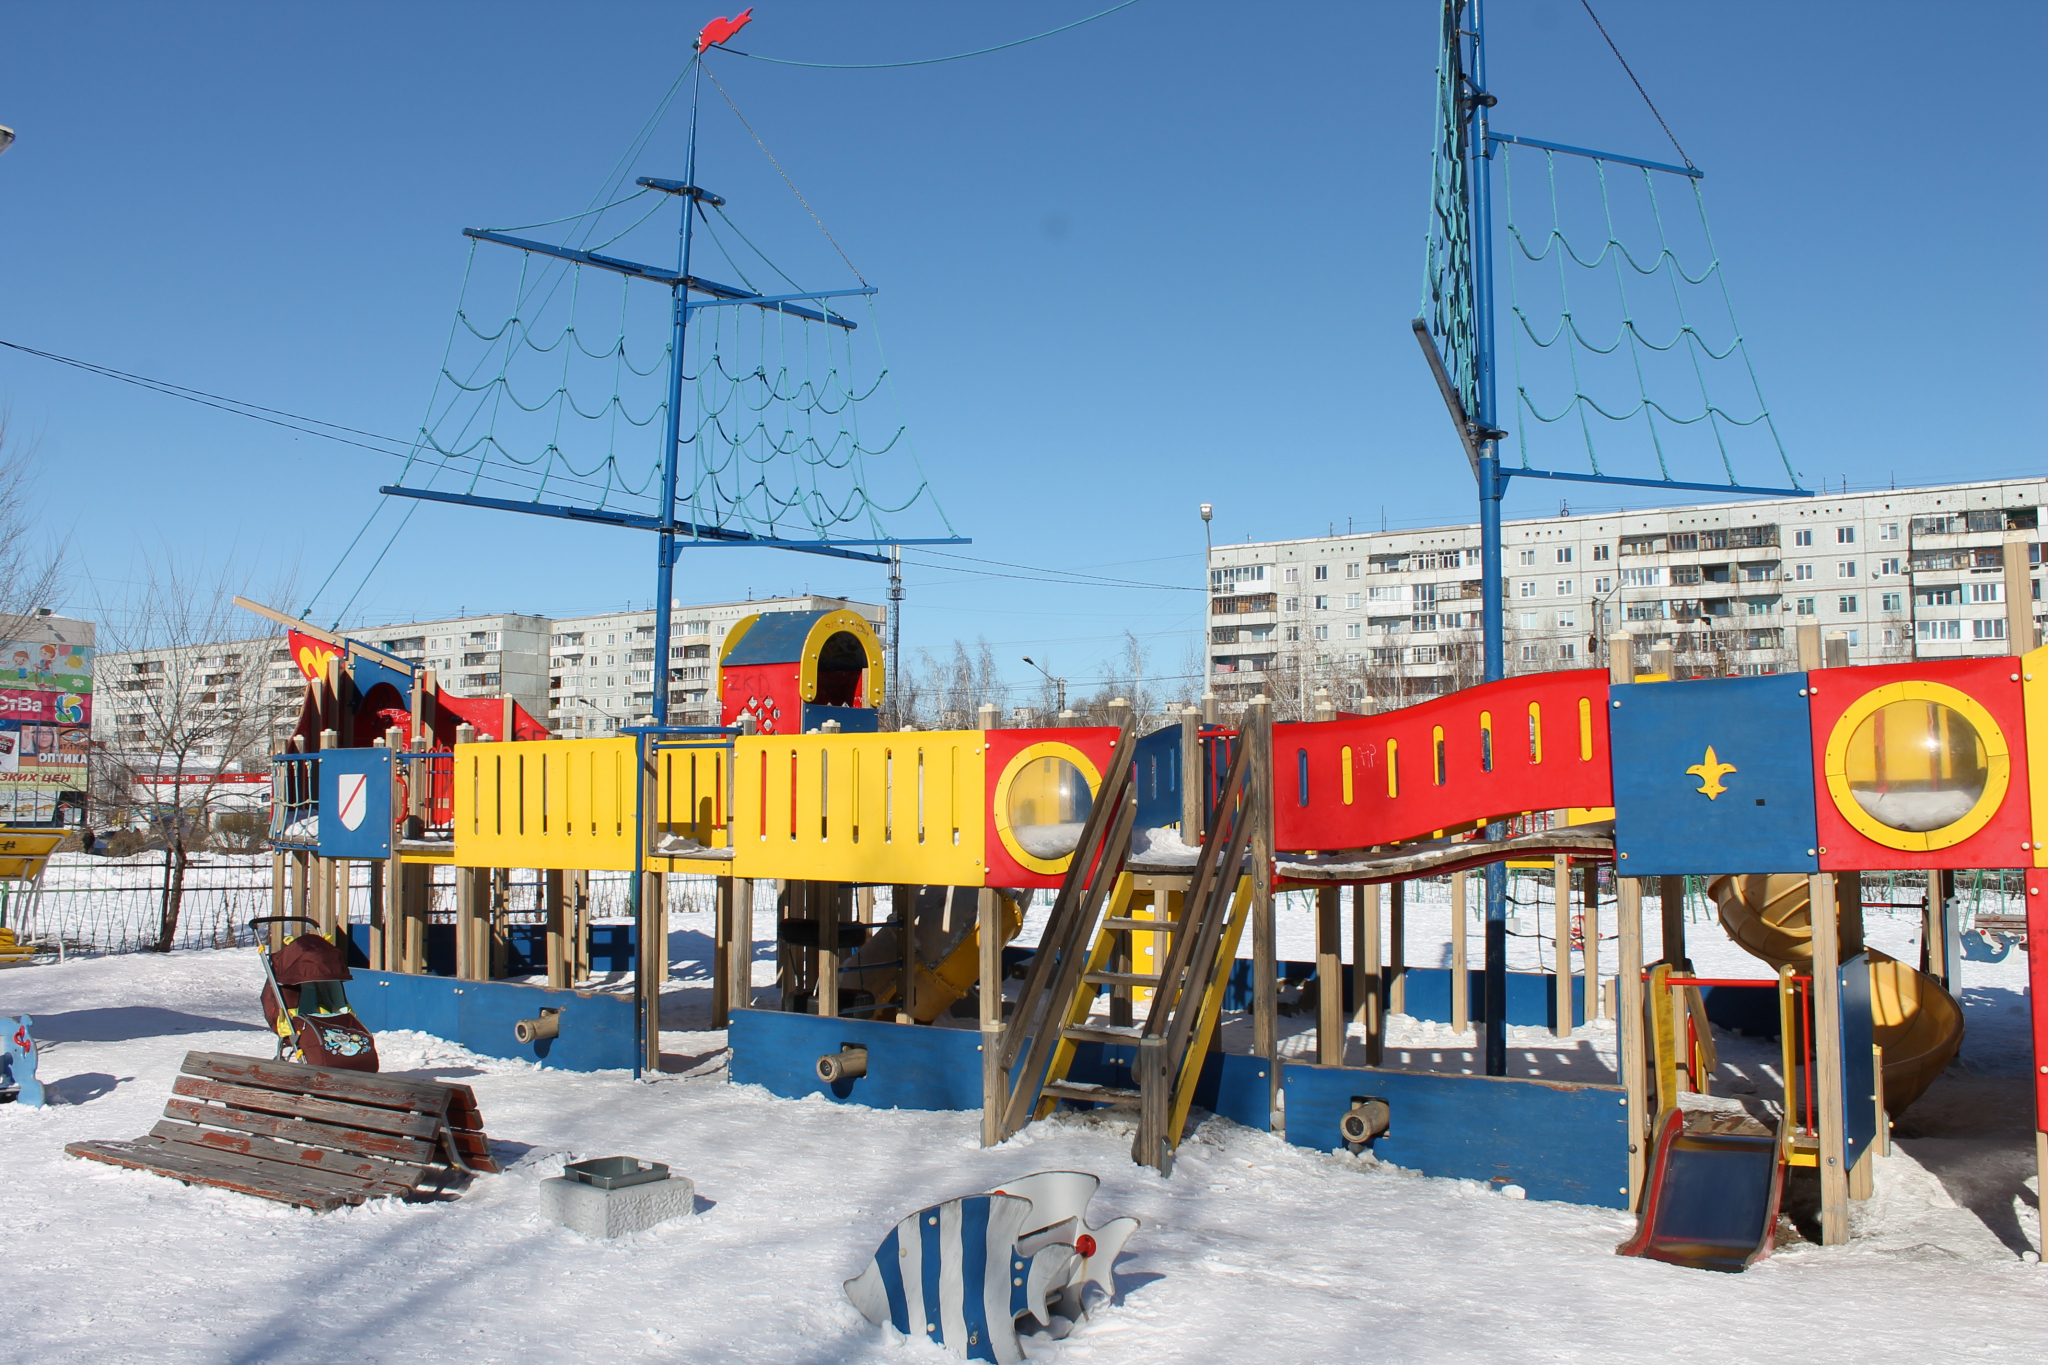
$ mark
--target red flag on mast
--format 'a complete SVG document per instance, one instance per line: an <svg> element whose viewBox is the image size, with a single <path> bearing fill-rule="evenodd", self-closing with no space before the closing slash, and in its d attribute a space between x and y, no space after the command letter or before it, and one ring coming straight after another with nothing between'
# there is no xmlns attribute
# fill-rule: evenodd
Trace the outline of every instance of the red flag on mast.
<svg viewBox="0 0 2048 1365"><path fill-rule="evenodd" d="M707 24L700 33L695 46L700 53L715 45L724 44L751 20L752 6L733 18L719 17Z"/></svg>

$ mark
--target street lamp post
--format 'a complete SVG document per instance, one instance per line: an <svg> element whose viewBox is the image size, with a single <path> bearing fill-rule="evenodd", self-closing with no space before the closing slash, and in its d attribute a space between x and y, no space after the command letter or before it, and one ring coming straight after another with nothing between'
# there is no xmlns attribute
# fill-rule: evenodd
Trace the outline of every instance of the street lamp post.
<svg viewBox="0 0 2048 1365"><path fill-rule="evenodd" d="M1058 711L1062 713L1066 711L1066 689L1067 683L1065 679L1054 677L1043 667L1027 656L1022 661L1035 668L1050 682L1055 686L1058 700Z"/></svg>

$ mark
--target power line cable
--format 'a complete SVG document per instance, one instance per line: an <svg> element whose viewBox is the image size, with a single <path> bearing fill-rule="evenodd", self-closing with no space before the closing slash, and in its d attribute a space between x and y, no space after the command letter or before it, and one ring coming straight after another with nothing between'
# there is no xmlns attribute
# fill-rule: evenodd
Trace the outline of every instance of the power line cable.
<svg viewBox="0 0 2048 1365"><path fill-rule="evenodd" d="M718 50L739 57L776 64L817 69L848 70L892 69L937 64L979 56L1010 49L1069 31L1135 5L1139 0L1124 0L1110 8L1055 29L991 47L968 52L939 57L896 62L848 64L809 62L775 58L743 52L721 45Z"/></svg>

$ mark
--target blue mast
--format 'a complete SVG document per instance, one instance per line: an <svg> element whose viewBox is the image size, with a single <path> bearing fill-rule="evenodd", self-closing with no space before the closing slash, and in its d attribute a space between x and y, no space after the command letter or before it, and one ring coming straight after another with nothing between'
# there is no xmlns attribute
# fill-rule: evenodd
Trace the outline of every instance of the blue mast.
<svg viewBox="0 0 2048 1365"><path fill-rule="evenodd" d="M652 714L655 726L668 725L669 697L668 679L674 565L676 557L675 506L678 478L685 339L690 312L687 283L672 290L672 341L657 548L657 571ZM695 72L683 188L676 192L683 198L680 229L678 276L685 282L689 280L694 219L704 191L694 185L699 108L703 64L700 56Z"/></svg>

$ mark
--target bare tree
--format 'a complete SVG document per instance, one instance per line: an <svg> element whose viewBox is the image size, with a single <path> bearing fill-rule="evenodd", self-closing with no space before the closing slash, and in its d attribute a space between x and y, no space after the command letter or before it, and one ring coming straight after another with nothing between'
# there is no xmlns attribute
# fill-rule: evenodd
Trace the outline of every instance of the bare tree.
<svg viewBox="0 0 2048 1365"><path fill-rule="evenodd" d="M20 638L25 624L39 608L49 607L61 582L62 547L49 542L35 514L33 474L30 461L34 446L22 444L11 432L6 412L0 412L0 639Z"/></svg>
<svg viewBox="0 0 2048 1365"><path fill-rule="evenodd" d="M112 713L113 740L101 765L99 803L162 839L167 873L155 951L168 952L175 942L189 854L206 846L222 808L221 773L257 770L267 761L273 720L263 692L271 642L268 624L231 604L243 576L231 565L208 571L166 553L142 556L132 580L140 585L123 602L99 604L101 655L126 654L101 668L98 703ZM287 584L267 595L281 601L291 595Z"/></svg>

